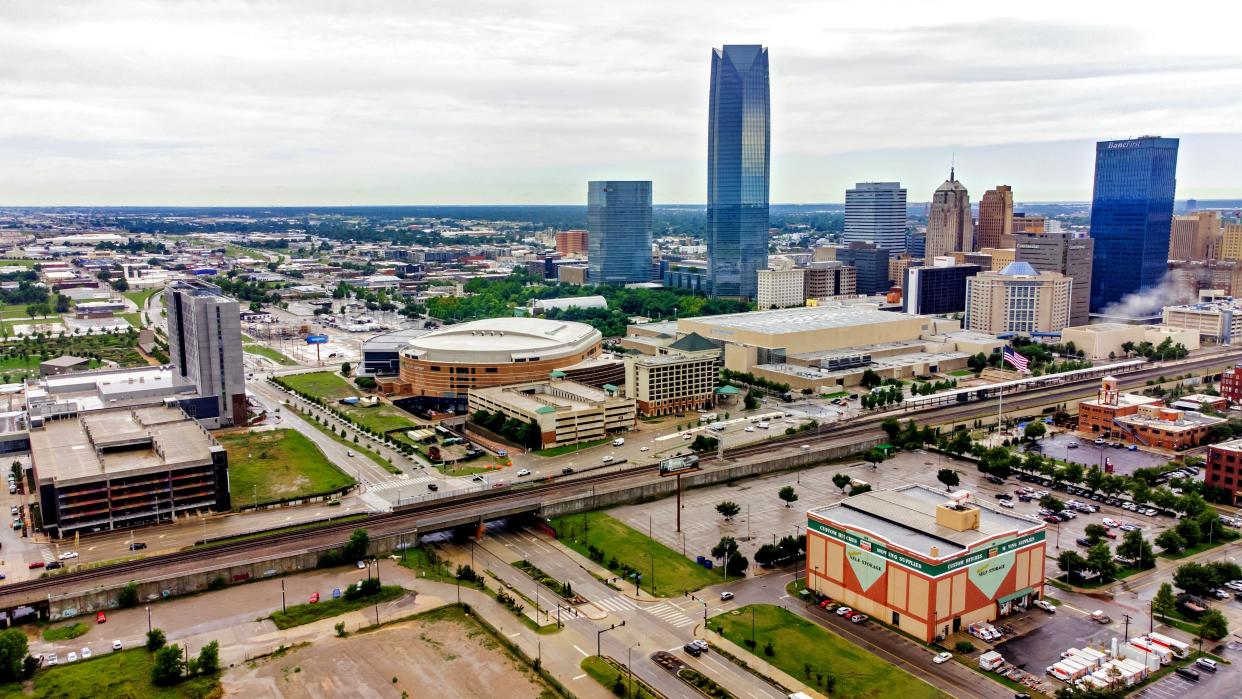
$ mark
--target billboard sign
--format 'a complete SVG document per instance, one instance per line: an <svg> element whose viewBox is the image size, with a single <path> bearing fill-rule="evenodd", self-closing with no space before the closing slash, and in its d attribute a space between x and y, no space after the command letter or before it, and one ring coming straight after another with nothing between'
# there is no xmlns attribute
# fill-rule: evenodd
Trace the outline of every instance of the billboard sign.
<svg viewBox="0 0 1242 699"><path fill-rule="evenodd" d="M307 335L305 339L306 344L324 344L328 343L328 336L320 334Z"/></svg>
<svg viewBox="0 0 1242 699"><path fill-rule="evenodd" d="M660 462L660 476L666 476L677 475L683 473L691 472L700 470L698 463L698 457L693 455L684 457L677 457L666 459Z"/></svg>

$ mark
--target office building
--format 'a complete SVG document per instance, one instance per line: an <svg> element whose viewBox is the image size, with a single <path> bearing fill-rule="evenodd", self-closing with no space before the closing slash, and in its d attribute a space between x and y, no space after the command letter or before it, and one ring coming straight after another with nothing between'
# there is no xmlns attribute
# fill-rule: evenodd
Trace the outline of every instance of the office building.
<svg viewBox="0 0 1242 699"><path fill-rule="evenodd" d="M869 295L886 293L892 285L888 275L888 267L889 251L870 243L854 242L837 252L837 260L856 268L856 290L858 294Z"/></svg>
<svg viewBox="0 0 1242 699"><path fill-rule="evenodd" d="M635 400L616 395L615 387L605 390L557 377L555 371L549 380L507 386L476 389L470 392L468 403L471 416L480 410L503 414L522 423L538 425L540 435L540 448L544 449L598 440L618 432L629 431L636 423Z"/></svg>
<svg viewBox="0 0 1242 699"><path fill-rule="evenodd" d="M906 243L906 250L913 258L926 258L926 232L925 231L912 231L908 233Z"/></svg>
<svg viewBox="0 0 1242 699"><path fill-rule="evenodd" d="M1122 345L1129 343L1136 346L1146 341L1157 347L1167 339L1174 344L1181 344L1189 350L1194 350L1200 348L1199 337L1197 331L1160 325L1132 324L1104 322L1065 328L1060 335L1062 343L1073 342L1076 347L1085 353L1087 359L1095 360L1123 358L1127 355Z"/></svg>
<svg viewBox="0 0 1242 699"><path fill-rule="evenodd" d="M980 200L976 240L977 246L981 248L1002 248L1012 246L1013 226L1013 196L1011 186L1001 185L994 189L988 190Z"/></svg>
<svg viewBox="0 0 1242 699"><path fill-rule="evenodd" d="M1171 229L1169 260L1204 261L1218 258L1221 253L1222 238L1221 219L1218 211L1210 210L1174 216Z"/></svg>
<svg viewBox="0 0 1242 699"><path fill-rule="evenodd" d="M1128 443L1177 451L1199 445L1211 427L1226 422L1225 418L1210 416L1194 411L1166 407L1161 398L1120 392L1115 377L1108 376L1103 378L1095 400L1080 401L1077 428L1079 432L1098 434L1107 439L1118 439Z"/></svg>
<svg viewBox="0 0 1242 699"><path fill-rule="evenodd" d="M838 261L831 262L811 262L804 274L804 299L811 300L826 299L839 296L849 296L857 293L857 269Z"/></svg>
<svg viewBox="0 0 1242 699"><path fill-rule="evenodd" d="M1242 260L1242 224L1226 224L1222 229L1219 258L1223 260Z"/></svg>
<svg viewBox="0 0 1242 699"><path fill-rule="evenodd" d="M950 177L934 193L929 211L924 258L931 258L957 251L969 252L975 250L973 218L968 192L964 186L956 180L954 170L951 169Z"/></svg>
<svg viewBox="0 0 1242 699"><path fill-rule="evenodd" d="M1046 219L1043 215L1022 213L1020 212L1013 215L1012 228L1014 234L1042 235L1047 232L1047 224Z"/></svg>
<svg viewBox="0 0 1242 699"><path fill-rule="evenodd" d="M806 270L802 268L780 269L770 269L759 270L757 278L757 299L756 304L759 309L782 308L803 305L805 300L805 278Z"/></svg>
<svg viewBox="0 0 1242 699"><path fill-rule="evenodd" d="M985 271L967 279L966 313L966 329L995 335L1005 333L1060 333L1069 323L1069 311L1072 282L1070 278L1056 272L1038 272L1026 262L1015 262L1000 272Z"/></svg>
<svg viewBox="0 0 1242 699"><path fill-rule="evenodd" d="M1094 241L1089 238L1074 238L1065 233L1047 233L1038 235L1022 234L1016 236L1015 261L1025 262L1039 272L1055 272L1069 277L1073 282L1070 305L1070 326L1086 325L1089 321Z"/></svg>
<svg viewBox="0 0 1242 699"><path fill-rule="evenodd" d="M841 240L846 244L853 242L867 242L895 253L906 251L907 191L897 182L863 182L846 191L844 228Z"/></svg>
<svg viewBox="0 0 1242 699"><path fill-rule="evenodd" d="M890 255L889 262L889 270L888 277L892 285L898 287L904 287L906 275L906 270L912 267L921 266L924 261L920 258L915 258L908 253L899 253L895 255Z"/></svg>
<svg viewBox="0 0 1242 699"><path fill-rule="evenodd" d="M588 255L588 231L584 230L567 230L556 232L556 249L557 253L565 257Z"/></svg>
<svg viewBox="0 0 1242 699"><path fill-rule="evenodd" d="M911 267L907 271L903 289L902 312L920 315L936 315L962 312L966 310L966 294L967 280L983 271L980 266L971 264Z"/></svg>
<svg viewBox="0 0 1242 699"><path fill-rule="evenodd" d="M650 181L591 181L588 185L588 277L592 284L624 284L650 281L651 272L652 226L652 187Z"/></svg>
<svg viewBox="0 0 1242 699"><path fill-rule="evenodd" d="M985 260L989 265L984 268L991 271L1000 271L1016 260L1016 251L1014 247L1002 248L983 247L973 254L979 256L977 261L982 267ZM973 261L968 259L962 262L969 263ZM1012 239L1014 236L1008 236Z"/></svg>
<svg viewBox="0 0 1242 699"><path fill-rule="evenodd" d="M768 50L760 45L728 45L713 50L709 100L707 222L708 269L713 296L754 299L757 292L757 272L767 267L769 211L770 153L770 123Z"/></svg>
<svg viewBox="0 0 1242 699"><path fill-rule="evenodd" d="M1230 297L1219 300L1180 305L1166 306L1162 311L1162 323L1167 326L1197 331L1202 342L1223 345L1232 345L1242 340L1242 300Z"/></svg>
<svg viewBox="0 0 1242 699"><path fill-rule="evenodd" d="M30 431L31 460L44 530L57 538L166 521L193 513L231 510L227 453L210 435L181 409L173 406L151 405L143 407L111 408L39 422Z"/></svg>
<svg viewBox="0 0 1242 699"><path fill-rule="evenodd" d="M1093 313L1100 312L1131 294L1158 285L1166 273L1175 186L1178 139L1141 136L1137 139L1099 142L1097 146L1090 232L1095 241L1090 305Z"/></svg>
<svg viewBox="0 0 1242 699"><path fill-rule="evenodd" d="M1242 439L1234 439L1209 446L1205 468L1204 484L1227 491L1229 497L1228 504L1236 507L1242 498Z"/></svg>
<svg viewBox="0 0 1242 699"><path fill-rule="evenodd" d="M1191 261L1196 259L1195 254L1195 244L1198 233L1199 223L1197 216L1173 216L1170 235L1169 252L1169 260Z"/></svg>
<svg viewBox="0 0 1242 699"><path fill-rule="evenodd" d="M967 629L974 623L991 621L1029 608L1043 594L1045 578L1045 523L1032 518L1011 514L982 501L976 501L967 490L950 494L920 485L908 485L892 490L867 492L808 512L806 570L807 588L893 626L925 642Z"/></svg>
<svg viewBox="0 0 1242 699"><path fill-rule="evenodd" d="M695 333L691 332L668 345L660 348L656 356L630 355L625 356L625 395L636 402L638 413L645 417L671 414L709 408L715 403L715 389L720 367L721 350L717 344Z"/></svg>
<svg viewBox="0 0 1242 699"><path fill-rule="evenodd" d="M1222 373L1219 385L1219 394L1233 404L1242 404L1242 364L1238 364L1233 367L1223 372Z"/></svg>
<svg viewBox="0 0 1242 699"><path fill-rule="evenodd" d="M171 364L177 381L194 385L200 398L192 407L183 405L199 420L217 420L219 426L247 424L247 406L238 301L223 295L218 286L197 279L172 282L164 290Z"/></svg>

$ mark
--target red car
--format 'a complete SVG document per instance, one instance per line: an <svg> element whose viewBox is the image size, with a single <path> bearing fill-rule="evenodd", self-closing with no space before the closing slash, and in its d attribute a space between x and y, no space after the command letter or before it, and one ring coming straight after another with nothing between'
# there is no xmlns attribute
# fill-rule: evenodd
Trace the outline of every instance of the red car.
<svg viewBox="0 0 1242 699"><path fill-rule="evenodd" d="M44 567L45 563L42 561L33 561L28 566L29 569L35 569Z"/></svg>
<svg viewBox="0 0 1242 699"><path fill-rule="evenodd" d="M107 619L105 614L103 611L99 611L96 618L97 624L101 624L106 623Z"/></svg>
<svg viewBox="0 0 1242 699"><path fill-rule="evenodd" d="M315 592L309 597L308 603L315 604L319 602L320 598L320 592Z"/></svg>

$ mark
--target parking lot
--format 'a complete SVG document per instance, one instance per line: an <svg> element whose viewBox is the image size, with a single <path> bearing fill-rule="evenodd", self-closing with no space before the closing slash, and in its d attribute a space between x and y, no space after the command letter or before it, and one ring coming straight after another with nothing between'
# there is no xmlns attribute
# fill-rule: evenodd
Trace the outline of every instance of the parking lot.
<svg viewBox="0 0 1242 699"><path fill-rule="evenodd" d="M1242 687L1238 687L1235 676L1237 671L1223 665L1220 671L1213 673L1199 669L1200 681L1193 681L1172 673L1133 695L1137 699L1185 699L1191 697L1213 697L1217 699L1242 699Z"/></svg>
<svg viewBox="0 0 1242 699"><path fill-rule="evenodd" d="M1106 459L1110 461L1116 474L1129 475L1139 468L1155 467L1167 463L1170 459L1168 455L1144 451L1140 448L1132 451L1125 447L1117 448L1105 445L1095 445L1093 437L1066 432L1042 438L1039 442L1045 456L1081 464L1087 467L1095 466L1104 469ZM1069 448L1070 443L1077 443L1079 447Z"/></svg>

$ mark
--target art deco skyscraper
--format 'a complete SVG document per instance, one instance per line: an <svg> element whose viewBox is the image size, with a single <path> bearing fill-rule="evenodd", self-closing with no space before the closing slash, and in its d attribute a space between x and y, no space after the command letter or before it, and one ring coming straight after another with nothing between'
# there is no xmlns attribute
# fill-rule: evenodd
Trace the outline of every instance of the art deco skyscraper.
<svg viewBox="0 0 1242 699"><path fill-rule="evenodd" d="M713 49L709 103L707 225L708 271L713 296L754 299L757 295L757 271L767 267L770 157L770 121L768 51L760 45L727 45L720 49Z"/></svg>
<svg viewBox="0 0 1242 699"><path fill-rule="evenodd" d="M950 177L934 193L929 214L926 239L925 256L927 260L956 251L969 252L974 250L974 230L969 195L965 187L955 179L955 171L951 169Z"/></svg>
<svg viewBox="0 0 1242 699"><path fill-rule="evenodd" d="M1001 185L986 192L980 200L978 222L976 229L976 243L978 248L1007 248L1013 245L1013 210L1014 206L1012 190L1008 185Z"/></svg>

